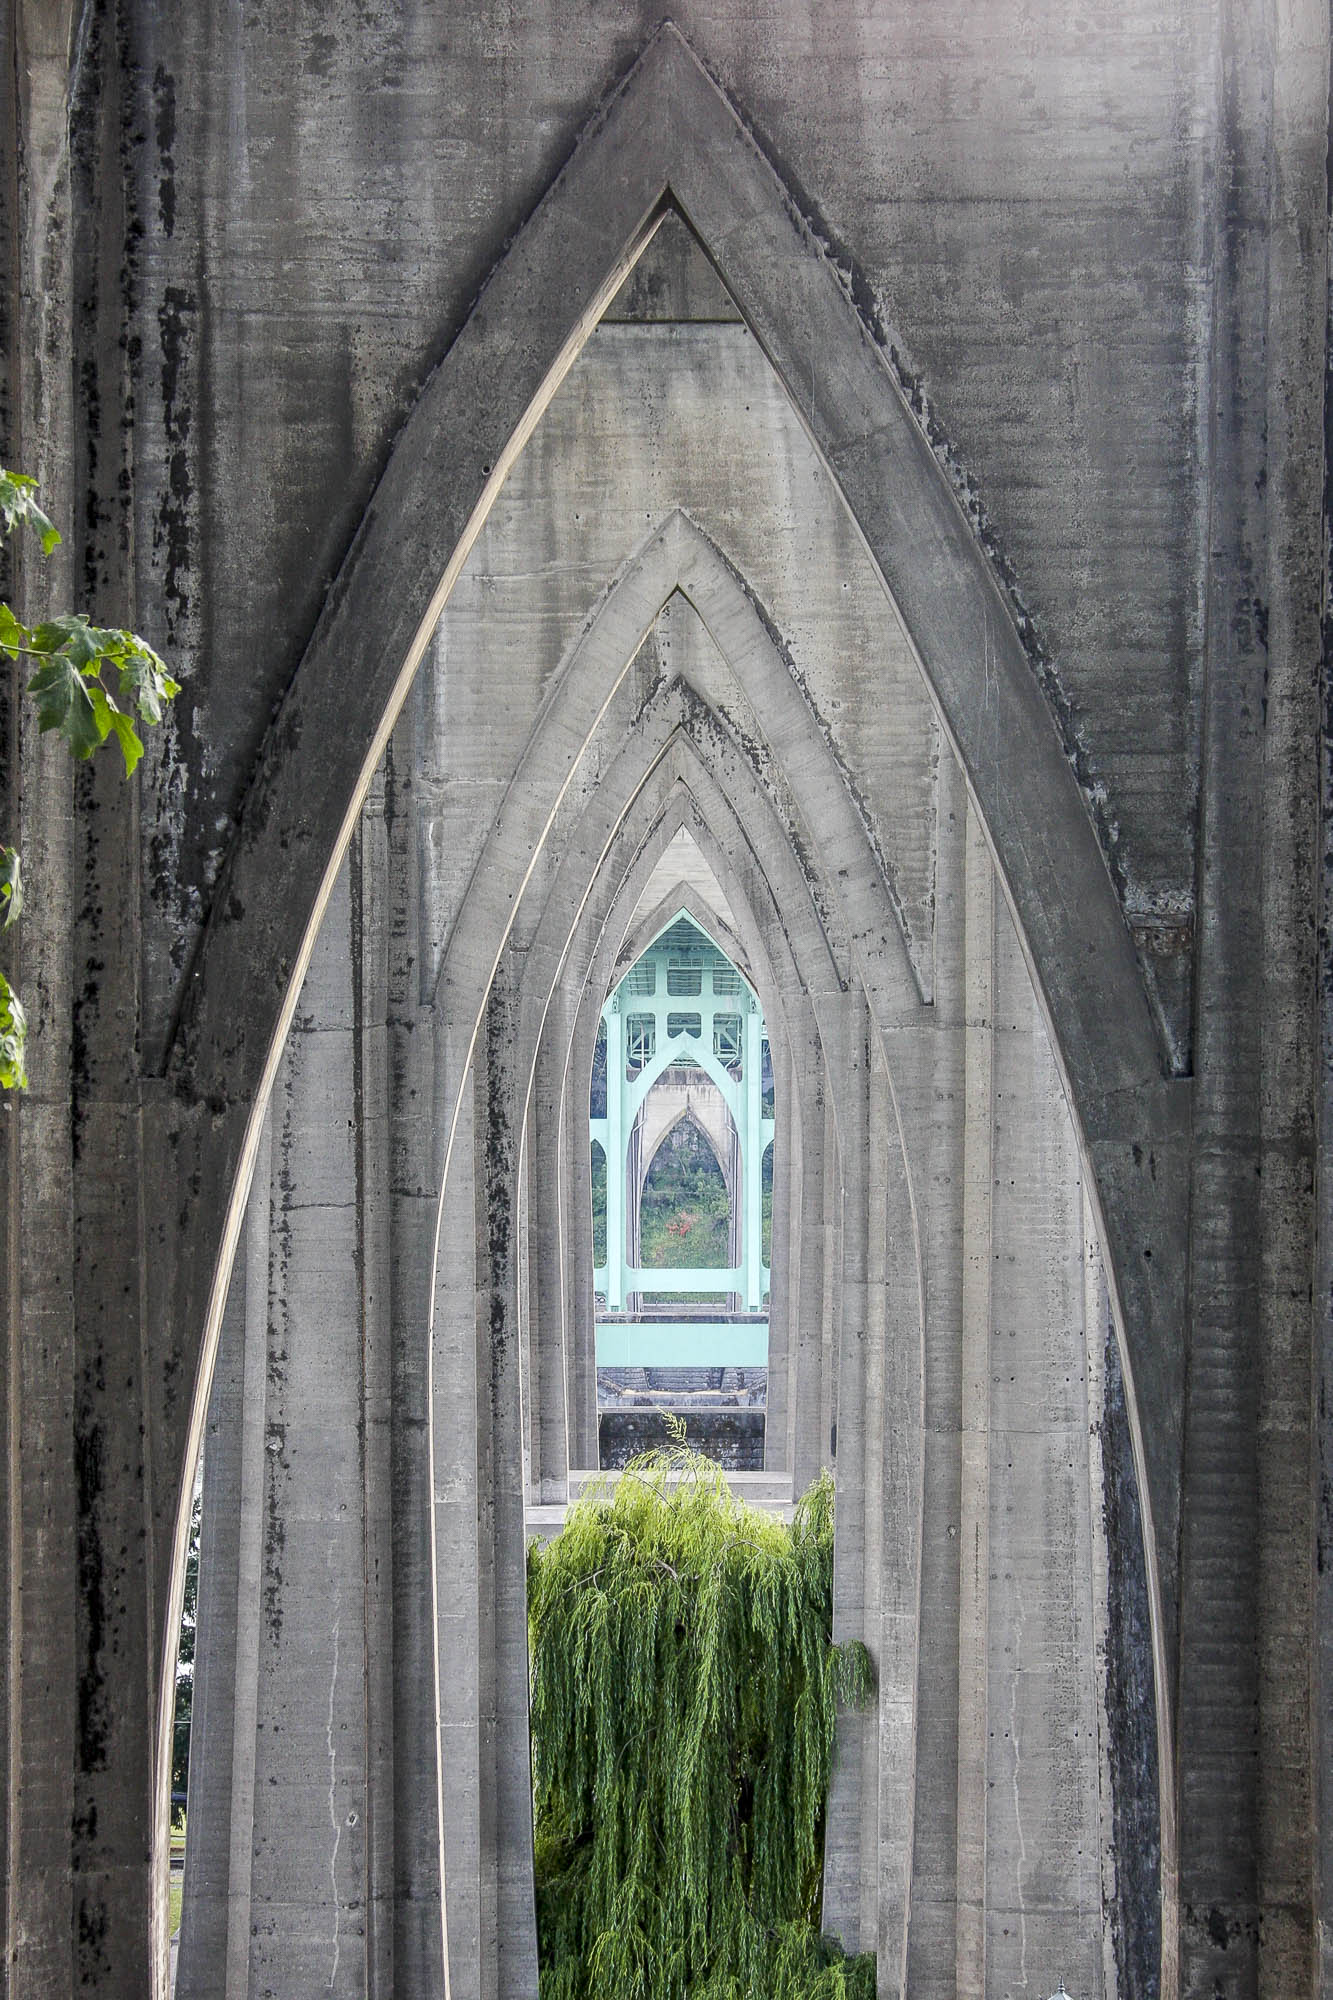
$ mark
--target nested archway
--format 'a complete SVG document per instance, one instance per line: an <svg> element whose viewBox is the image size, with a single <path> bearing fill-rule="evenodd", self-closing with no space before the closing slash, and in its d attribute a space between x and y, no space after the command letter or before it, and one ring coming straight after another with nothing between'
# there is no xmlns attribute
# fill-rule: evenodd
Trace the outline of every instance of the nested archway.
<svg viewBox="0 0 1333 2000"><path fill-rule="evenodd" d="M660 37L521 237L411 420L296 685L246 823L205 955L186 1046L201 1092L225 1106L225 1139L208 1155L219 1186L252 1144L289 992L235 975L246 961L302 966L361 792L428 635L497 488L558 377L664 199L680 206L713 255L832 470L906 625L963 764L1020 920L1092 1162L1136 1366L1153 1392L1148 1468L1163 1550L1173 1548L1169 1467L1178 1405L1169 1337L1174 1293L1172 1118L1127 937L1086 815L1001 600L930 455L824 257L801 231L771 172L677 37ZM850 1297L891 1278L921 1324L918 1217L897 1080L922 1007L891 892L807 704L746 587L679 515L637 568L633 588L612 591L581 658L564 677L497 819L495 840L450 941L439 982L432 1078L440 1247L452 1250L476 1233L478 1188L513 1186L532 1078L551 993L504 958L514 911L607 699L606 673L623 674L670 590L685 591L744 689L748 672L783 699L767 716L775 796L755 804L756 772L721 725L708 687L667 691L625 753L623 797L632 799L677 745L699 767L698 795L723 794L709 808L772 888L785 866L813 946L789 955L846 1095L837 1141L843 1163L891 1141L900 1224L876 1217L895 1269L870 1272L867 1216L849 1255ZM886 1782L867 1751L853 1849L883 1852L875 1900L890 1956L904 1958L911 1821L886 1836L869 1801ZM868 1465L855 1422L843 1422L838 1454L851 1473L843 1519L854 1542L872 1484L871 1525L889 1498L909 1519L922 1503L910 1449L886 1468ZM888 1670L902 1763L912 1761L914 1568L910 1558L890 1586L901 1653ZM299 722L345 674L356 686L344 748L318 747ZM491 1310L503 1330L506 1291L522 1282L514 1244L492 1240ZM626 816L623 802L582 864L579 916ZM807 383L799 361L813 337L835 364ZM493 1384L492 1442L509 1449L502 1384ZM448 1319L437 1260L425 1316ZM555 924L549 944L558 971L574 929ZM831 859L810 867L810 824L818 824ZM910 1407L914 1389L907 1365L891 1387ZM513 1496L506 1494L496 1535L513 1534ZM854 1373L840 1383L849 1413L858 1407ZM852 1370L864 1365L866 1341L845 1348ZM438 470L447 445L452 475L443 499ZM1152 1262L1137 1255L1145 1229L1154 1235ZM888 1393L883 1376L865 1387L868 1402ZM1145 1133L1157 1180L1140 1167Z"/></svg>

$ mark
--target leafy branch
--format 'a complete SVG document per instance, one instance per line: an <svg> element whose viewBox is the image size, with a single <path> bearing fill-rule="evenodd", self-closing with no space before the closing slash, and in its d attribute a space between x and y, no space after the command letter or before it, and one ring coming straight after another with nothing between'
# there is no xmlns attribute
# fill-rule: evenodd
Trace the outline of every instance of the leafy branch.
<svg viewBox="0 0 1333 2000"><path fill-rule="evenodd" d="M127 779L143 755L143 744L134 723L157 724L179 688L160 656L137 635L124 629L94 626L84 614L61 615L29 628L6 603L0 601L0 651L17 665L21 661L37 662L25 688L35 701L39 731L56 730L76 759L87 760L112 737L119 745ZM37 503L34 479L0 469L0 538L26 526L38 536L44 557L60 543L61 535ZM20 999L0 973L0 1089L26 1088L26 1015ZM17 921L23 903L20 858L16 849L0 846L0 932Z"/></svg>
<svg viewBox="0 0 1333 2000"><path fill-rule="evenodd" d="M59 532L36 502L36 480L25 475L0 470L0 536L11 534L20 525L30 526L40 537L43 554L48 556L61 540Z"/></svg>
<svg viewBox="0 0 1333 2000"><path fill-rule="evenodd" d="M0 972L0 1089L26 1088L25 1048L27 1032L26 1014L21 1002L6 978ZM22 910L23 892L20 857L16 849L0 845L0 932L7 930L16 922Z"/></svg>

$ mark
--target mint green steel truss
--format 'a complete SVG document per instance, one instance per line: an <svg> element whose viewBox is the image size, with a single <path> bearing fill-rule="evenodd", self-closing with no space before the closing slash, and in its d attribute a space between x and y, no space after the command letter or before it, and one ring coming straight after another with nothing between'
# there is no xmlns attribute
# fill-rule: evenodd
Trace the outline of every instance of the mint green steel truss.
<svg viewBox="0 0 1333 2000"><path fill-rule="evenodd" d="M590 1141L602 1144L607 1164L607 1259L594 1273L594 1288L605 1296L607 1312L623 1312L629 1295L646 1290L684 1294L722 1291L740 1296L745 1312L759 1312L769 1288L771 1272L762 1259L762 1164L776 1127L763 1108L764 1020L758 997L743 975L684 911L638 959L614 990L601 1011L606 1034L606 1116L589 1120ZM631 1264L626 1236L626 1192L631 1134L650 1091L666 1070L679 1065L700 1069L717 1087L738 1134L741 1261L736 1266L651 1269Z"/></svg>

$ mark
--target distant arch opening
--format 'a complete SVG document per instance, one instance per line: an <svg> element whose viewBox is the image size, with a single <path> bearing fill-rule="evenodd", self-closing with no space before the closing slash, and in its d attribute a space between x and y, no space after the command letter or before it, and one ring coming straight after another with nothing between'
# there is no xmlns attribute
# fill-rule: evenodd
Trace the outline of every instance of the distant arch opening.
<svg viewBox="0 0 1333 2000"><path fill-rule="evenodd" d="M764 1018L758 995L739 968L683 907L620 977L603 1006L590 1093L590 1133L606 1164L605 1228L600 1235L594 1188L594 1291L600 1463L612 1469L641 1446L642 1409L683 1415L692 1443L735 1469L759 1470L763 1464L769 1333L770 1257L764 1255L762 1164L775 1142L772 1106L764 1108Z"/></svg>
<svg viewBox="0 0 1333 2000"><path fill-rule="evenodd" d="M629 1246L635 1263L646 1273L695 1265L728 1265L734 1262L739 1236L739 1220L734 1207L732 1181L704 1124L691 1110L680 1115L658 1143L645 1172L638 1205L637 1242ZM649 1292L642 1294L647 1303L671 1303L669 1295ZM707 1303L721 1303L721 1295L711 1295Z"/></svg>

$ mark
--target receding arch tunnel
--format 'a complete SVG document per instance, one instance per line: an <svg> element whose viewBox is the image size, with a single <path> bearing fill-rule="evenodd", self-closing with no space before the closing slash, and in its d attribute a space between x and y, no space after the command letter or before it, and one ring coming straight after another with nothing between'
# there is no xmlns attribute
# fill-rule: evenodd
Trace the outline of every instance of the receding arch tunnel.
<svg viewBox="0 0 1333 2000"><path fill-rule="evenodd" d="M253 1601L201 1679L198 1825L179 1991L241 1993L249 1965L280 1977L292 1936L330 1924L330 1991L349 1991L377 1951L409 1991L535 1993L522 1561L525 1524L589 1458L594 1395L586 1095L599 1007L661 902L664 855L685 832L717 888L697 912L733 939L763 1004L781 1084L769 1416L772 1463L799 1484L831 1460L839 1482L835 1622L876 1654L879 1711L847 1729L829 1814L825 1917L852 1945L878 1951L881 1995L938 1991L1007 1965L1004 1916L1104 1992L1105 1939L1155 1884L1153 1853L1109 1856L1103 1773L1126 1785L1131 1754L1110 1739L1097 1663L1109 1610L1089 1580L1134 1553L1105 1547L1087 1435L1104 1402L1110 1287L1153 1406L1139 1459L1153 1503L1179 1414L1163 1330L1175 1322L1173 1111L1129 941L1086 813L1001 599L878 353L726 101L672 31L659 36L516 243L408 424L299 676L247 816L174 1061L217 1076L226 1137L210 1156L218 1180L260 1167L227 1311L206 1481L216 1524L244 1522L224 1587ZM327 1708L327 1782L307 1799L260 1726L290 1712L312 1661L338 1681L343 1622L375 1637L357 1725ZM355 1240L344 1300L327 1305L335 1387L309 1410L356 1448L319 1475L289 1378L312 1384L320 1218L341 1215ZM668 210L714 303L652 320L614 301L624 271ZM997 1771L1027 1815L1018 1729L1030 1751L1068 1757L1078 1860L991 1802ZM285 1807L328 1823L334 1851L284 1873L267 1856L263 1755ZM300 718L363 666L345 747L320 761ZM1171 1623L1171 1568L1151 1548L1134 1588L1153 1600L1160 1662ZM292 973L260 987L227 1019L226 985L255 955ZM1072 1675L1048 1722L1019 1706L1059 1653ZM1157 1140L1161 1179L1145 1184L1126 1122L1129 1093ZM1028 1572L1035 1548L1078 1597L1055 1608ZM276 1533L323 1584L300 1590L270 1551ZM817 329L831 365L804 385L796 351ZM589 470L617 424L627 443L615 474ZM995 1749L984 1723L1001 1690L1013 1706ZM1160 1553L1175 1547L1171 1509L1154 1507ZM550 330L514 343L540 301ZM1146 1229L1160 1254L1127 1257Z"/></svg>

